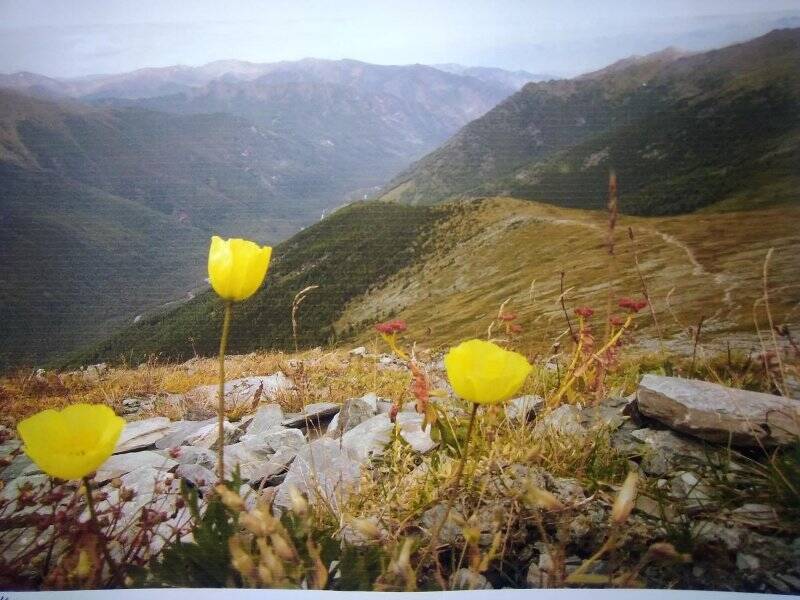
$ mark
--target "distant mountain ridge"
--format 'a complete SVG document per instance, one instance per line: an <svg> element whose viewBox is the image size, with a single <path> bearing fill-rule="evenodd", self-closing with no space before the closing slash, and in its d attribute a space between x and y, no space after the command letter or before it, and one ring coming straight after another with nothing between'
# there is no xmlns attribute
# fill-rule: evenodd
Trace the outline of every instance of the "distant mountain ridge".
<svg viewBox="0 0 800 600"><path fill-rule="evenodd" d="M2 77L0 90L0 261L9 266L0 278L0 320L8 324L0 349L0 365L33 362L104 335L116 326L203 285L205 246L211 234L250 238L265 244L285 239L358 192L360 196L441 143L464 124L484 113L512 91L503 86L422 66L385 67L350 61L304 61L271 66L267 74L262 66L239 62L213 63L202 68L148 69L120 76L83 78L66 82L29 74ZM57 249L60 258L47 260L47 252Z"/></svg>
<svg viewBox="0 0 800 600"><path fill-rule="evenodd" d="M455 197L508 195L582 208L602 208L609 168L618 170L623 211L640 214L669 214L687 212L708 206L740 208L798 199L800 152L800 29L776 30L752 41L708 52L687 54L671 49L643 57L633 57L596 72L568 80L531 83L464 128L441 147L408 168L383 189L382 199L410 203L433 203Z"/></svg>
<svg viewBox="0 0 800 600"><path fill-rule="evenodd" d="M229 83L251 81L270 74L316 70L320 75L324 66L333 67L343 64L397 71L427 65L375 65L351 59L333 60L307 58L302 60L261 63L230 59L214 61L200 66L175 65L166 67L151 67L115 74L102 74L70 78L56 78L25 71L7 74L0 73L0 87L48 97L68 97L88 99L111 98L135 99L175 94L204 86L215 80L222 80ZM545 75L536 75L521 70L513 71L488 67L467 67L451 63L428 67L452 74L472 77L486 83L504 88L507 93L516 92L525 82L551 78Z"/></svg>

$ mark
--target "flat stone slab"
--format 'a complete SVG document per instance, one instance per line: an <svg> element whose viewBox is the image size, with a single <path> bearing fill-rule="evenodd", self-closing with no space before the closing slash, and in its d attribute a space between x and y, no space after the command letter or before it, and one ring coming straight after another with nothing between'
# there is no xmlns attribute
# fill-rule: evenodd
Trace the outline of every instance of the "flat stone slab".
<svg viewBox="0 0 800 600"><path fill-rule="evenodd" d="M370 457L382 454L391 439L391 434L395 426L390 420L389 416L385 414L379 414L363 422L346 432L341 438L341 445L351 460L361 463L368 461Z"/></svg>
<svg viewBox="0 0 800 600"><path fill-rule="evenodd" d="M533 431L537 435L542 435L548 432L554 433L558 435L582 437L586 435L587 431L582 424L582 415L580 410L576 407L572 405L564 404L550 412L545 414L536 424Z"/></svg>
<svg viewBox="0 0 800 600"><path fill-rule="evenodd" d="M252 421L249 424L246 431L248 435L258 435L276 427L280 427L284 419L283 411L280 405L274 403L259 407Z"/></svg>
<svg viewBox="0 0 800 600"><path fill-rule="evenodd" d="M507 403L505 409L506 415L509 420L522 421L526 421L531 419L545 406L545 400L541 396L535 395L527 395L512 399Z"/></svg>
<svg viewBox="0 0 800 600"><path fill-rule="evenodd" d="M731 388L709 382L648 374L643 377L639 385L637 396L638 407L641 414L659 421L673 429L716 443L744 446L773 446L794 443L800 436L800 401L779 396Z"/></svg>
<svg viewBox="0 0 800 600"><path fill-rule="evenodd" d="M356 487L360 477L360 464L353 460L340 448L339 441L328 438L320 438L302 448L294 459L283 483L277 487L273 505L279 510L289 509L292 505L289 492L291 485L306 496L311 504L321 501L338 513L343 503Z"/></svg>
<svg viewBox="0 0 800 600"><path fill-rule="evenodd" d="M703 460L707 458L707 450L702 443L690 438L685 438L669 430L655 430L647 428L643 428L630 432L630 437L644 445L644 451L641 466L646 474L661 476L670 472L678 465L687 459L698 460Z"/></svg>
<svg viewBox="0 0 800 600"><path fill-rule="evenodd" d="M212 448L216 448L219 432L217 420L212 419L205 425L186 438L185 443L189 445L200 447L208 449ZM223 421L224 438L224 443L227 444L235 442L241 433L239 426L228 421Z"/></svg>
<svg viewBox="0 0 800 600"><path fill-rule="evenodd" d="M95 477L96 481L103 481L119 477L143 467L149 467L157 470L168 471L178 465L177 461L153 451L141 451L112 455L98 470Z"/></svg>
<svg viewBox="0 0 800 600"><path fill-rule="evenodd" d="M306 405L303 412L287 416L281 424L285 427L320 427L322 423L329 420L340 411L341 405L336 403L328 402L320 402Z"/></svg>
<svg viewBox="0 0 800 600"><path fill-rule="evenodd" d="M166 433L162 438L155 442L156 449L164 449L181 446L187 444L187 439L201 429L216 421L216 418L203 421L177 421L172 423Z"/></svg>
<svg viewBox="0 0 800 600"><path fill-rule="evenodd" d="M226 409L230 410L245 405L267 401L274 401L280 392L288 391L295 388L293 381L280 371L268 376L260 376L243 378L227 381L224 388ZM218 386L215 384L196 387L184 395L184 400L189 406L204 407L215 412L217 403Z"/></svg>
<svg viewBox="0 0 800 600"><path fill-rule="evenodd" d="M116 454L150 447L167 434L172 421L165 417L156 417L137 421L128 422L122 432L119 439L114 452Z"/></svg>
<svg viewBox="0 0 800 600"><path fill-rule="evenodd" d="M430 423L423 431L422 427L423 415L417 413L405 412L399 412L396 417L396 421L399 426L401 438L410 445L413 450L422 453L427 453L438 445L431 437L431 427Z"/></svg>

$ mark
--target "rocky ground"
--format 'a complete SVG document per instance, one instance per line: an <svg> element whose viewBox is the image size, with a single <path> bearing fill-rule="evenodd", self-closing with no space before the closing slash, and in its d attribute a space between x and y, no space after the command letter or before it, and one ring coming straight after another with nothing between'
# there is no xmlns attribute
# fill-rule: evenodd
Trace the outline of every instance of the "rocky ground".
<svg viewBox="0 0 800 600"><path fill-rule="evenodd" d="M645 374L633 395L608 397L590 406L562 405L550 411L535 393L515 398L501 412L489 412L469 472L475 485L458 498L440 536L442 545L485 553L501 534L503 552L481 570L468 561L452 561L451 587L561 586L610 536L609 513L622 475L630 469L640 474L639 495L615 550L592 564L589 574L612 577L629 560L639 561L636 581L646 586L800 592L800 535L797 518L798 496L796 462L780 468L769 458L800 440L800 401L685 379ZM424 424L412 401L394 409L397 400L370 392L338 402L306 402L297 413L283 410L299 392L293 378L304 366L300 357L290 364L293 377L280 371L234 379L226 383L225 461L229 477L236 469L244 482L240 493L251 507L259 497L269 499L276 512L292 507L290 490L295 487L313 503L321 503L346 523L345 515L371 519L387 539L412 531L425 538L446 509L436 496L452 473L453 460L442 437ZM216 385L203 385L179 394L154 394L125 397L119 406L128 421L114 453L93 479L108 507L117 503L126 490L135 490L135 498L124 503L119 523L135 522L166 493L175 493L183 480L204 495L214 486L218 428L214 413ZM12 564L14 553L44 532L8 519L34 509L20 500L24 492L49 481L23 453L11 427L3 429L1 438L0 547L6 564ZM456 423L466 417L465 407L451 395L439 359L432 356L425 365L432 385L446 392L435 401ZM358 347L340 358L381 372L406 373L405 363ZM559 516L545 515L525 501L532 489L549 491L563 508ZM649 561L647 548L658 542L671 543L677 551L668 569ZM170 512L159 527L186 536L187 508ZM99 364L83 374L101 384L108 372ZM154 553L170 538L155 536L150 543ZM358 534L345 526L340 535L351 539ZM153 416L155 407L178 418Z"/></svg>

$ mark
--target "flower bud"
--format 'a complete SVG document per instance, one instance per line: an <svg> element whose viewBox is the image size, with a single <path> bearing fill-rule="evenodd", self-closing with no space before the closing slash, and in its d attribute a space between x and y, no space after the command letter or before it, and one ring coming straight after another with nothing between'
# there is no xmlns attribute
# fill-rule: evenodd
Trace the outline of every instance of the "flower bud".
<svg viewBox="0 0 800 600"><path fill-rule="evenodd" d="M231 557L231 565L244 576L251 577L255 570L255 565L251 557L242 547L240 538L237 536L233 536L228 540Z"/></svg>
<svg viewBox="0 0 800 600"><path fill-rule="evenodd" d="M214 489L219 496L223 504L230 509L234 511L242 511L244 508L244 501L238 494L232 491L222 484L218 484Z"/></svg>
<svg viewBox="0 0 800 600"><path fill-rule="evenodd" d="M612 508L611 519L612 523L621 524L625 522L633 509L637 491L638 479L638 475L636 471L630 471L619 492Z"/></svg>
<svg viewBox="0 0 800 600"><path fill-rule="evenodd" d="M284 561L291 561L296 557L294 552L284 537L279 534L275 533L270 536L270 540L277 555Z"/></svg>
<svg viewBox="0 0 800 600"><path fill-rule="evenodd" d="M294 485L290 485L289 492L290 499L292 506L292 510L299 515L305 515L308 509L308 502Z"/></svg>
<svg viewBox="0 0 800 600"><path fill-rule="evenodd" d="M352 520L352 527L358 532L368 539L379 539L381 535L380 531L375 523L369 519L358 518Z"/></svg>

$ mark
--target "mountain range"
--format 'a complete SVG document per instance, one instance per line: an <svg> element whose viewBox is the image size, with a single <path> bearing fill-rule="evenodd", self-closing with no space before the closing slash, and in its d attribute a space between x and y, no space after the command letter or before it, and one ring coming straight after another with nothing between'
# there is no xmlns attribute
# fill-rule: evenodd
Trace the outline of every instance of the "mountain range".
<svg viewBox="0 0 800 600"><path fill-rule="evenodd" d="M800 299L791 284L798 275L800 216L797 209L800 30L777 31L750 42L699 55L670 49L645 57L633 57L573 80L531 83L473 122L386 187L382 202L355 203L276 248L274 271L261 291L242 308L232 339L236 352L292 348L291 305L295 292L309 285L318 285L301 306L299 343L303 346L369 342L373 323L396 316L408 320L410 337L437 346L484 333L499 306L509 298L522 326L541 342L544 352L563 326L560 273L568 277L572 302L604 307L609 289L620 296L641 294L640 270L660 311L671 302L671 319L658 330L650 322L639 329L644 342L663 335L665 344L679 352L691 347L686 327L702 318L706 333L716 344L752 345L752 306L759 296L763 256L773 247L774 310L793 323L792 310ZM135 362L155 354L178 358L214 352L220 325L220 301L210 292L174 310L160 312L72 358L75 363L126 358ZM608 174L611 167L617 171L622 209L650 217L623 217L616 230L616 275L609 281L606 213L585 208L602 208L607 200ZM688 213L677 217L652 217L663 213ZM516 198L500 197L508 189Z"/></svg>
<svg viewBox="0 0 800 600"><path fill-rule="evenodd" d="M202 282L207 237L212 232L276 241L346 201L373 195L383 202L352 202L278 245L267 286L240 308L231 343L232 351L293 348L290 313L293 296L306 285L320 285L303 304L302 346L363 338L370 322L397 315L412 317L435 339L443 322L454 336L470 333L509 295L530 293L529 270L551 287L565 257L586 260L573 269L583 272L602 265L602 215L573 210L605 207L609 170L617 171L622 212L651 217L700 212L705 214L635 223L658 254L646 269L685 255L689 261L674 276L702 275L683 299L702 308L756 282L757 274L737 288L728 272L769 243L771 219L789 227L774 242L794 257L800 241L790 230L797 223L800 153L800 29L775 31L752 41L704 53L685 53L675 49L628 59L574 79L530 82L503 100L511 88L476 77L424 66L382 67L355 62L309 60L256 73L237 64L236 73L174 90L167 95L113 96L96 87L85 97L61 97L55 102L8 90L0 124L0 162L18 226L0 228L1 260L16 266L9 279L0 280L5 322L21 323L9 338L6 362L62 359L73 350L69 363L126 358L135 362L153 355L176 358L213 353L218 339L219 303ZM743 300L720 317L719 330L741 331ZM64 265L53 259L41 277L31 277L55 245L49 240L63 240ZM523 247L534 256L550 256L545 269L507 260ZM706 247L701 237L715 226L737 244ZM198 294L177 306L163 304L193 287ZM638 284L633 279L616 282L630 294ZM747 231L755 222L759 233L749 245ZM128 324L109 338L104 334L126 320ZM451 283L436 293L436 277ZM493 197L487 218L482 197ZM589 278L595 294L604 285ZM62 339L51 340L54 322ZM533 324L545 313L529 314ZM475 282L464 273L481 273Z"/></svg>
<svg viewBox="0 0 800 600"><path fill-rule="evenodd" d="M103 336L142 313L180 297L204 284L203 256L209 235L243 236L265 243L279 242L354 196L360 197L505 98L514 88L420 65L391 67L348 61L308 60L267 65L227 61L196 68L177 67L63 81L25 73L0 77L0 260L7 266L0 278L0 318L5 324L0 363L34 362Z"/></svg>
<svg viewBox="0 0 800 600"><path fill-rule="evenodd" d="M605 190L609 168L618 172L623 211L645 215L676 214L711 206L737 208L796 200L800 175L800 29L777 30L755 40L709 52L688 55L671 48L649 56L629 58L599 71L568 80L531 83L467 126L442 146L395 177L380 194L383 199L408 203L433 203L451 198L502 195L545 201L568 207L601 208L606 202Z"/></svg>

